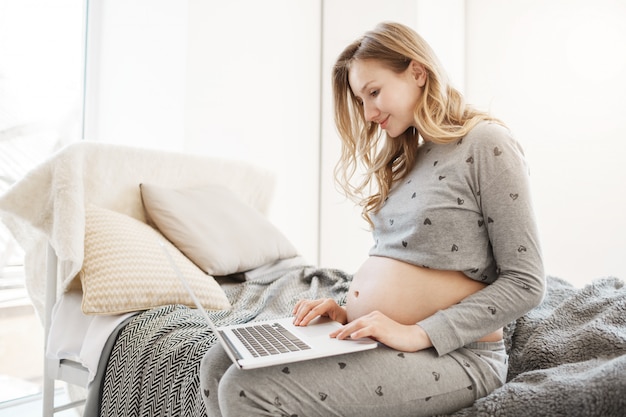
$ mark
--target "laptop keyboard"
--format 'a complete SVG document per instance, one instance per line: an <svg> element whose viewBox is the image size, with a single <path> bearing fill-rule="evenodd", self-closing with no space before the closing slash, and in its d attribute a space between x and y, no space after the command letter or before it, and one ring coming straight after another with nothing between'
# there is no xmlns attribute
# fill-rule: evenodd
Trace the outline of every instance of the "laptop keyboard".
<svg viewBox="0 0 626 417"><path fill-rule="evenodd" d="M274 355L290 352L311 349L308 345L294 335L278 323L273 323L232 329L235 334L251 353L256 357Z"/></svg>

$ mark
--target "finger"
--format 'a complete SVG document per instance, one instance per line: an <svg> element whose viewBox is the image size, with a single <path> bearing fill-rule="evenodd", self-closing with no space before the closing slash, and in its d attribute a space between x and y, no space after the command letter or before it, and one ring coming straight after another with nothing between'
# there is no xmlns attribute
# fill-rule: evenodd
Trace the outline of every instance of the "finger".
<svg viewBox="0 0 626 417"><path fill-rule="evenodd" d="M341 332L342 328L340 328L335 330L330 333L329 332L329 337L334 338L338 338L338 334Z"/></svg>
<svg viewBox="0 0 626 417"><path fill-rule="evenodd" d="M301 314L306 311L307 312L317 304L317 300L308 300L304 299L306 300L300 300L296 305L294 308L294 314Z"/></svg>
<svg viewBox="0 0 626 417"><path fill-rule="evenodd" d="M334 338L341 339L345 339L349 337L351 333L353 333L356 327L355 326L355 322L351 322L344 325L336 329L330 333L329 332L329 336Z"/></svg>
<svg viewBox="0 0 626 417"><path fill-rule="evenodd" d="M316 300L308 304L309 309L305 314L301 315L298 325L306 326L314 319L321 316L328 316L334 307L335 301L328 298L324 299Z"/></svg>
<svg viewBox="0 0 626 417"><path fill-rule="evenodd" d="M319 300L306 300L300 304L294 315L294 324L300 325L305 318L314 310L319 303Z"/></svg>
<svg viewBox="0 0 626 417"><path fill-rule="evenodd" d="M292 314L294 315L298 314L297 313L308 300L304 299L300 299L295 305L292 311Z"/></svg>
<svg viewBox="0 0 626 417"><path fill-rule="evenodd" d="M308 311L308 307L306 307L306 303L304 302L300 302L296 307L293 312L294 318L294 324L297 324Z"/></svg>
<svg viewBox="0 0 626 417"><path fill-rule="evenodd" d="M320 307L319 303L318 305L312 307L307 313L302 316L298 324L298 325L303 326L309 325L310 321L311 321L317 317L318 317L323 314L323 310L318 307Z"/></svg>
<svg viewBox="0 0 626 417"><path fill-rule="evenodd" d="M330 333L330 337L334 337L341 340L351 338L351 335L360 328L358 322L354 321L345 325L338 329Z"/></svg>
<svg viewBox="0 0 626 417"><path fill-rule="evenodd" d="M341 340L346 339L356 339L370 337L376 339L376 327L373 323L363 318L361 318L354 321L331 333L335 336L330 336Z"/></svg>
<svg viewBox="0 0 626 417"><path fill-rule="evenodd" d="M374 336L373 329L369 326L367 327L361 328L356 330L349 335L349 338L353 339L357 339L364 338L368 337L376 339L375 334Z"/></svg>

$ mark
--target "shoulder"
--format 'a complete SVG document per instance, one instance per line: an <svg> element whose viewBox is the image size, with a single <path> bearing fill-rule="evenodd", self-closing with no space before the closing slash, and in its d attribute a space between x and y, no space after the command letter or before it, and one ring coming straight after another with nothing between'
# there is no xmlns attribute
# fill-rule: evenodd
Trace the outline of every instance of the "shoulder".
<svg viewBox="0 0 626 417"><path fill-rule="evenodd" d="M508 127L495 122L484 121L477 124L462 140L463 142L467 142L477 146L485 147L501 145L504 146L514 145L518 146L519 145Z"/></svg>
<svg viewBox="0 0 626 417"><path fill-rule="evenodd" d="M466 148L468 153L478 160L485 162L488 160L498 160L507 164L519 162L525 162L524 152L522 147L509 128L500 124L493 122L481 122L474 127L466 136L461 139Z"/></svg>

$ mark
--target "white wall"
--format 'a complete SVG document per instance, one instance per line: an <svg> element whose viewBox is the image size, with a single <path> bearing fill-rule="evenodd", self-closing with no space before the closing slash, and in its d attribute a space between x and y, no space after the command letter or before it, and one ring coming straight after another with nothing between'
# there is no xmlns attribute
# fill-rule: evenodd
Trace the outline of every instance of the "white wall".
<svg viewBox="0 0 626 417"><path fill-rule="evenodd" d="M511 126L524 146L531 168L535 201L544 250L547 272L581 284L601 276L612 275L626 278L626 217L624 213L626 174L626 136L623 125L626 96L626 55L621 48L626 42L626 2L611 0L599 0L592 2L581 0L520 0L503 2L496 0L472 0L467 2L467 61L466 90L469 100L491 110Z"/></svg>
<svg viewBox="0 0 626 417"><path fill-rule="evenodd" d="M251 161L273 171L276 176L274 200L270 215L271 219L288 237L306 258L313 262L317 262L318 208L320 76L320 0L213 1L191 0L139 0L128 2L90 0L85 139L204 154Z"/></svg>
<svg viewBox="0 0 626 417"><path fill-rule="evenodd" d="M270 169L277 175L271 218L310 262L317 262L320 93L320 0L219 1L191 0L189 4L188 32L187 89L185 105L185 151L249 160Z"/></svg>
<svg viewBox="0 0 626 417"><path fill-rule="evenodd" d="M371 0L284 0L215 2L170 0L121 2L90 1L92 12L88 76L87 138L243 158L276 170L278 181L272 219L310 260L353 272L366 255L372 241L358 210L336 191L331 173L339 153L339 143L333 126L329 74L334 60L343 47L381 20L397 20L414 26L435 48L456 86L465 91L470 102L494 112L513 128L525 148L532 171L534 191L548 272L582 284L602 275L626 276L626 262L621 260L626 249L626 221L623 213L625 134L619 129L626 95L625 56L618 48L626 42L625 3L615 0L549 0L444 0L395 0L383 2ZM318 223L322 225L319 243L317 239Z"/></svg>
<svg viewBox="0 0 626 417"><path fill-rule="evenodd" d="M186 80L187 40L187 2L174 0L124 1L89 0L85 118L84 135L86 139L174 150L183 150Z"/></svg>

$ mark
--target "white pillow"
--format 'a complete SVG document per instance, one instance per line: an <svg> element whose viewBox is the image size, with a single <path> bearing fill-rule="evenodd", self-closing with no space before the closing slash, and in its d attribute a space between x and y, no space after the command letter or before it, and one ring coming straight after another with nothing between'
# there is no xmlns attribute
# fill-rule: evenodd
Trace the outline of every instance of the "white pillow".
<svg viewBox="0 0 626 417"><path fill-rule="evenodd" d="M83 290L82 309L85 314L116 314L147 309L168 304L182 304L195 308L193 301L175 272L158 242L162 240L204 308L215 310L227 309L231 307L225 293L213 277L206 274L198 268L156 230L144 223L126 215L89 204L86 208L85 243L84 261L79 275Z"/></svg>
<svg viewBox="0 0 626 417"><path fill-rule="evenodd" d="M243 272L280 259L292 258L297 255L297 251L284 235L257 210L245 203L227 188L217 185L208 185L197 188L172 189L150 184L141 184L140 189L147 216L165 236L202 270L211 275L220 276Z"/></svg>

